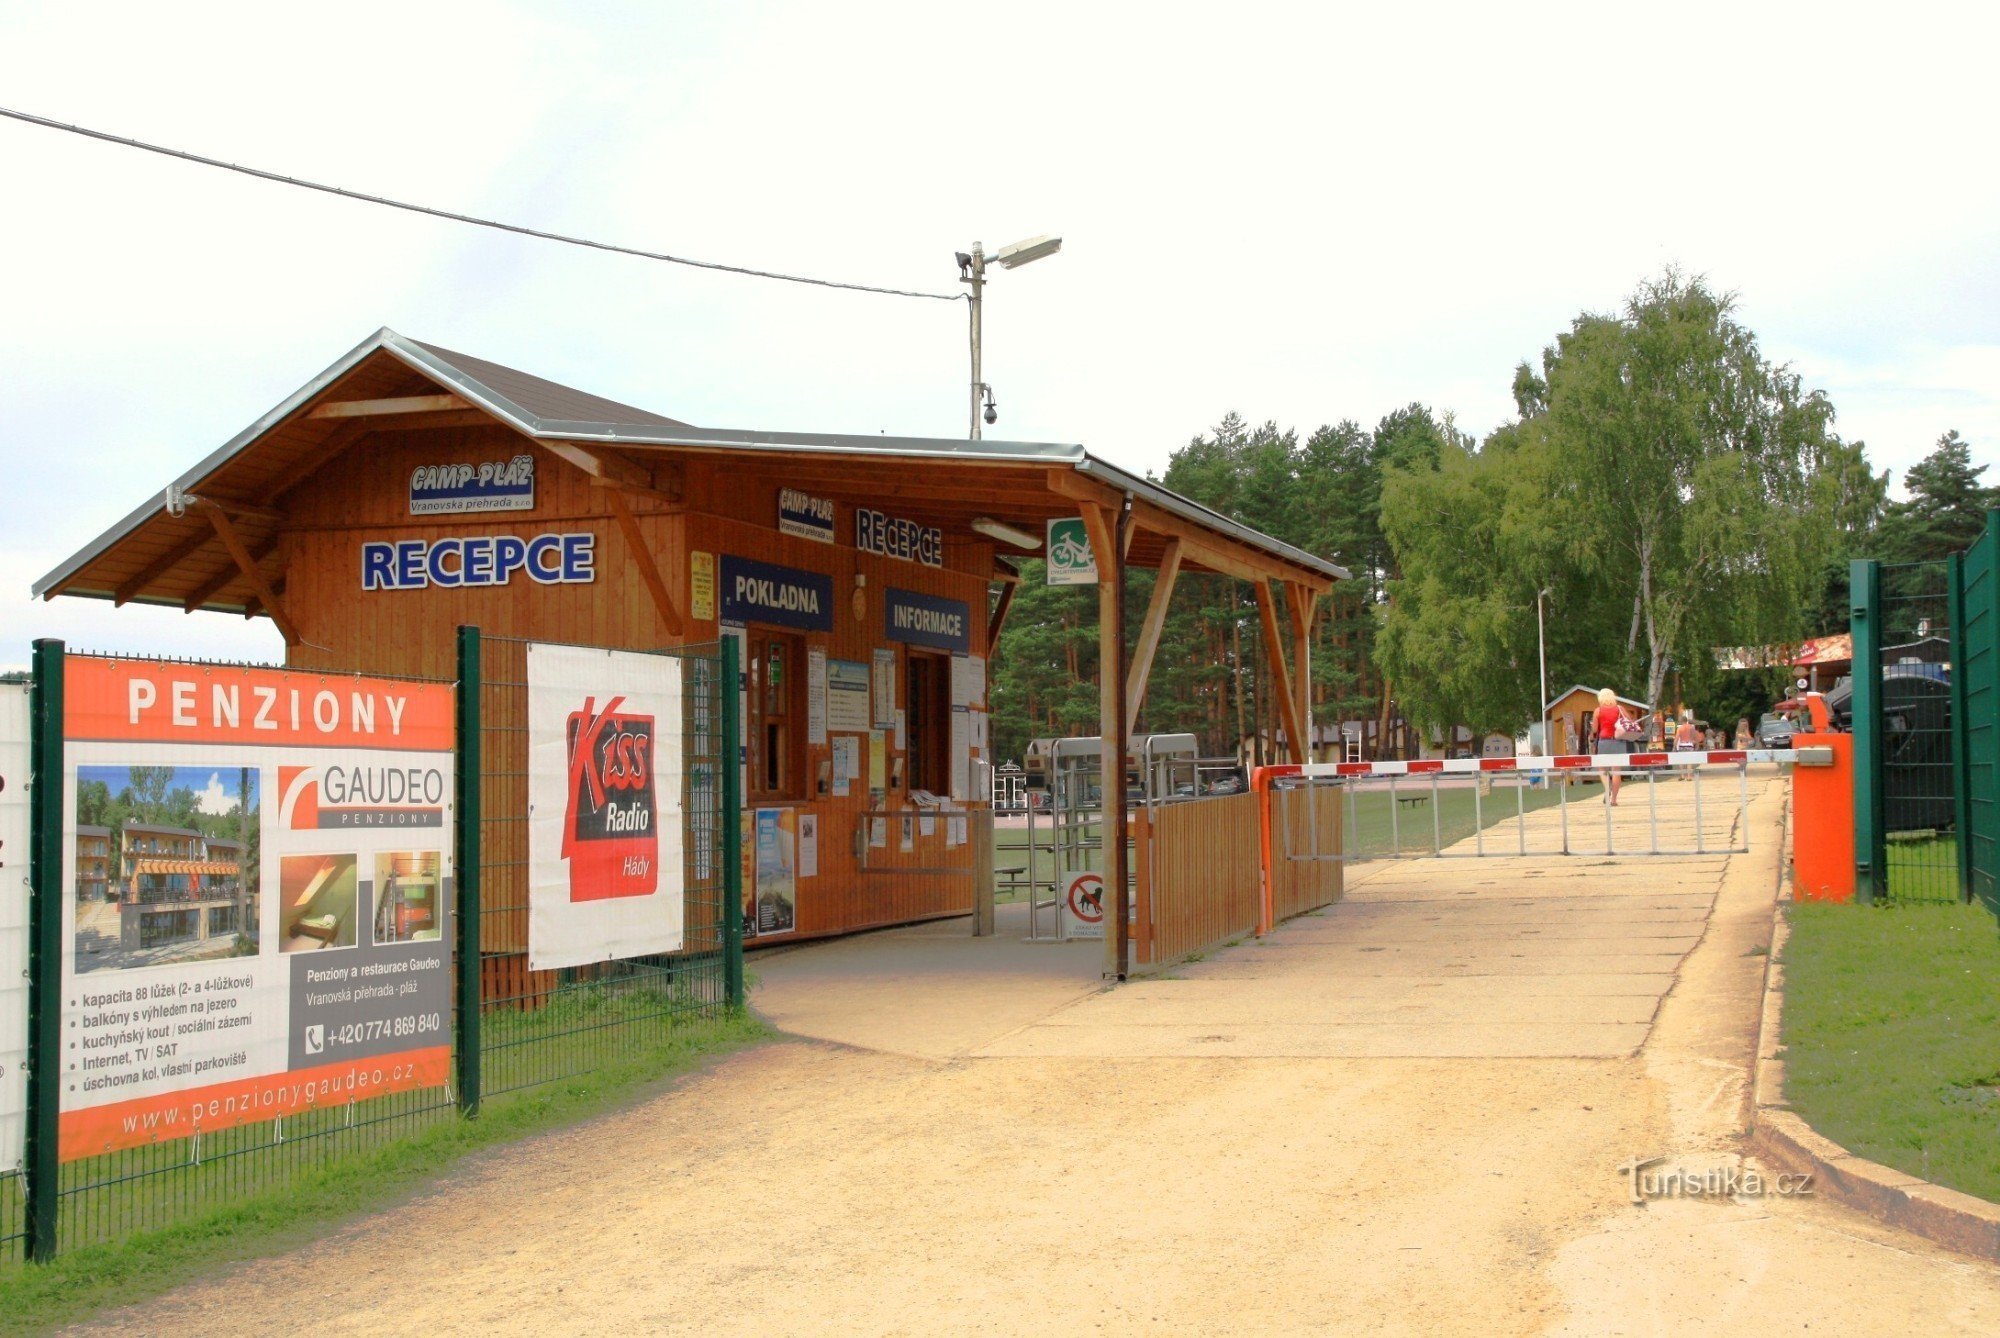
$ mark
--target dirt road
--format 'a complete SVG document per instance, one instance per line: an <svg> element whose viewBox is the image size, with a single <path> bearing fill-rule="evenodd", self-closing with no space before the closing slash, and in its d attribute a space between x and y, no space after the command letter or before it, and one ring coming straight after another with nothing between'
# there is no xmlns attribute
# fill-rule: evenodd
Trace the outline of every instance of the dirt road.
<svg viewBox="0 0 2000 1338"><path fill-rule="evenodd" d="M133 1332L326 1331L1116 1332L1662 1333L1745 1325L1757 1332L2000 1332L2000 1274L1809 1199L1630 1204L1620 1163L1657 1152L1696 1166L1735 1163L1776 875L1782 788L1770 783L1754 804L1755 854L1654 864L1559 861L1400 864L1356 881L1346 903L1160 980L1099 992L1095 948L967 940L956 923L756 958L759 1007L802 1038L739 1055L638 1108L474 1162L436 1192L295 1252L192 1285L106 1325Z"/></svg>

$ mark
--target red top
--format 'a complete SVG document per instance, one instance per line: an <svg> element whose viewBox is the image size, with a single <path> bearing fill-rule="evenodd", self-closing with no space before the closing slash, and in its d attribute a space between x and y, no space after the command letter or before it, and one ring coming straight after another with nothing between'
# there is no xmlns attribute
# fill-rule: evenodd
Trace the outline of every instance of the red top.
<svg viewBox="0 0 2000 1338"><path fill-rule="evenodd" d="M1615 739L1617 723L1622 715L1621 708L1616 704L1600 705L1595 712L1596 735L1598 739Z"/></svg>

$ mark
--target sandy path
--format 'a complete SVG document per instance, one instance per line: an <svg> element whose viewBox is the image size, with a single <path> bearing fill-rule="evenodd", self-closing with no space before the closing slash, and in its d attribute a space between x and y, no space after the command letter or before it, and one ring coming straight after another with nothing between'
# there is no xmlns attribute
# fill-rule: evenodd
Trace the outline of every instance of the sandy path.
<svg viewBox="0 0 2000 1338"><path fill-rule="evenodd" d="M1104 994L1089 985L1096 950L990 944L991 956L940 928L757 959L761 1003L824 1040L783 1042L737 1056L634 1109L476 1161L434 1193L296 1252L208 1279L107 1324L134 1332L326 1331L1123 1332L1649 1333L1753 1323L1763 1331L2000 1331L2000 1271L1956 1259L1837 1210L1795 1200L1632 1207L1614 1167L1639 1152L1724 1161L1735 1157L1771 902L1779 789L1759 800L1760 853L1661 876L1642 865L1594 868L1590 884L1523 867L1411 864L1371 874L1345 905L1166 980ZM1386 1026L1417 1050L1454 1016L1482 1019L1500 1055L1403 1053L1348 1044ZM1277 1018L1299 1031L1290 1043L1223 1041ZM1503 947L1586 925L1559 953ZM1639 956L1646 970L1578 970ZM1439 909L1470 902L1460 933Z"/></svg>

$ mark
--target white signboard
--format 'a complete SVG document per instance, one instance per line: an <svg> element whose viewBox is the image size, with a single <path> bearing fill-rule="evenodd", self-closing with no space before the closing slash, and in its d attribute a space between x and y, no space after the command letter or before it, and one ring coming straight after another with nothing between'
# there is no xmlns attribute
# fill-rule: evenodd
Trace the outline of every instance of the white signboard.
<svg viewBox="0 0 2000 1338"><path fill-rule="evenodd" d="M0 1173L19 1167L24 1156L29 938L29 706L27 685L0 685Z"/></svg>
<svg viewBox="0 0 2000 1338"><path fill-rule="evenodd" d="M450 1071L452 900L453 690L448 686L352 676L75 657L66 662L60 1157L66 1161L445 1083Z"/></svg>
<svg viewBox="0 0 2000 1338"><path fill-rule="evenodd" d="M824 648L815 646L808 649L808 744L816 747L826 745L828 724L828 662Z"/></svg>
<svg viewBox="0 0 2000 1338"><path fill-rule="evenodd" d="M535 643L527 651L529 779L529 965L542 970L679 950L684 944L683 668L675 657Z"/></svg>
<svg viewBox="0 0 2000 1338"><path fill-rule="evenodd" d="M873 727L870 705L869 665L863 662L834 659L828 662L826 725L828 730L836 732L865 732Z"/></svg>

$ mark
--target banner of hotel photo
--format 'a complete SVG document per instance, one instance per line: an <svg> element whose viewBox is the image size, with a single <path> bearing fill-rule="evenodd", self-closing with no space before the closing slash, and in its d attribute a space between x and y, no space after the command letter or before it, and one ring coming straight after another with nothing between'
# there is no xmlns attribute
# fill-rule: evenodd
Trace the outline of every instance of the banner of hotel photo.
<svg viewBox="0 0 2000 1338"><path fill-rule="evenodd" d="M74 1159L447 1082L451 1045L453 689L448 685L267 669L70 656L65 669L60 1158ZM15 949L13 861L7 899L0 901L0 960ZM14 764L12 711L0 718L0 772ZM7 806L0 859L12 848L16 809ZM13 1024L12 996L0 1000L0 1029ZM11 1053L0 1030L0 1064Z"/></svg>

